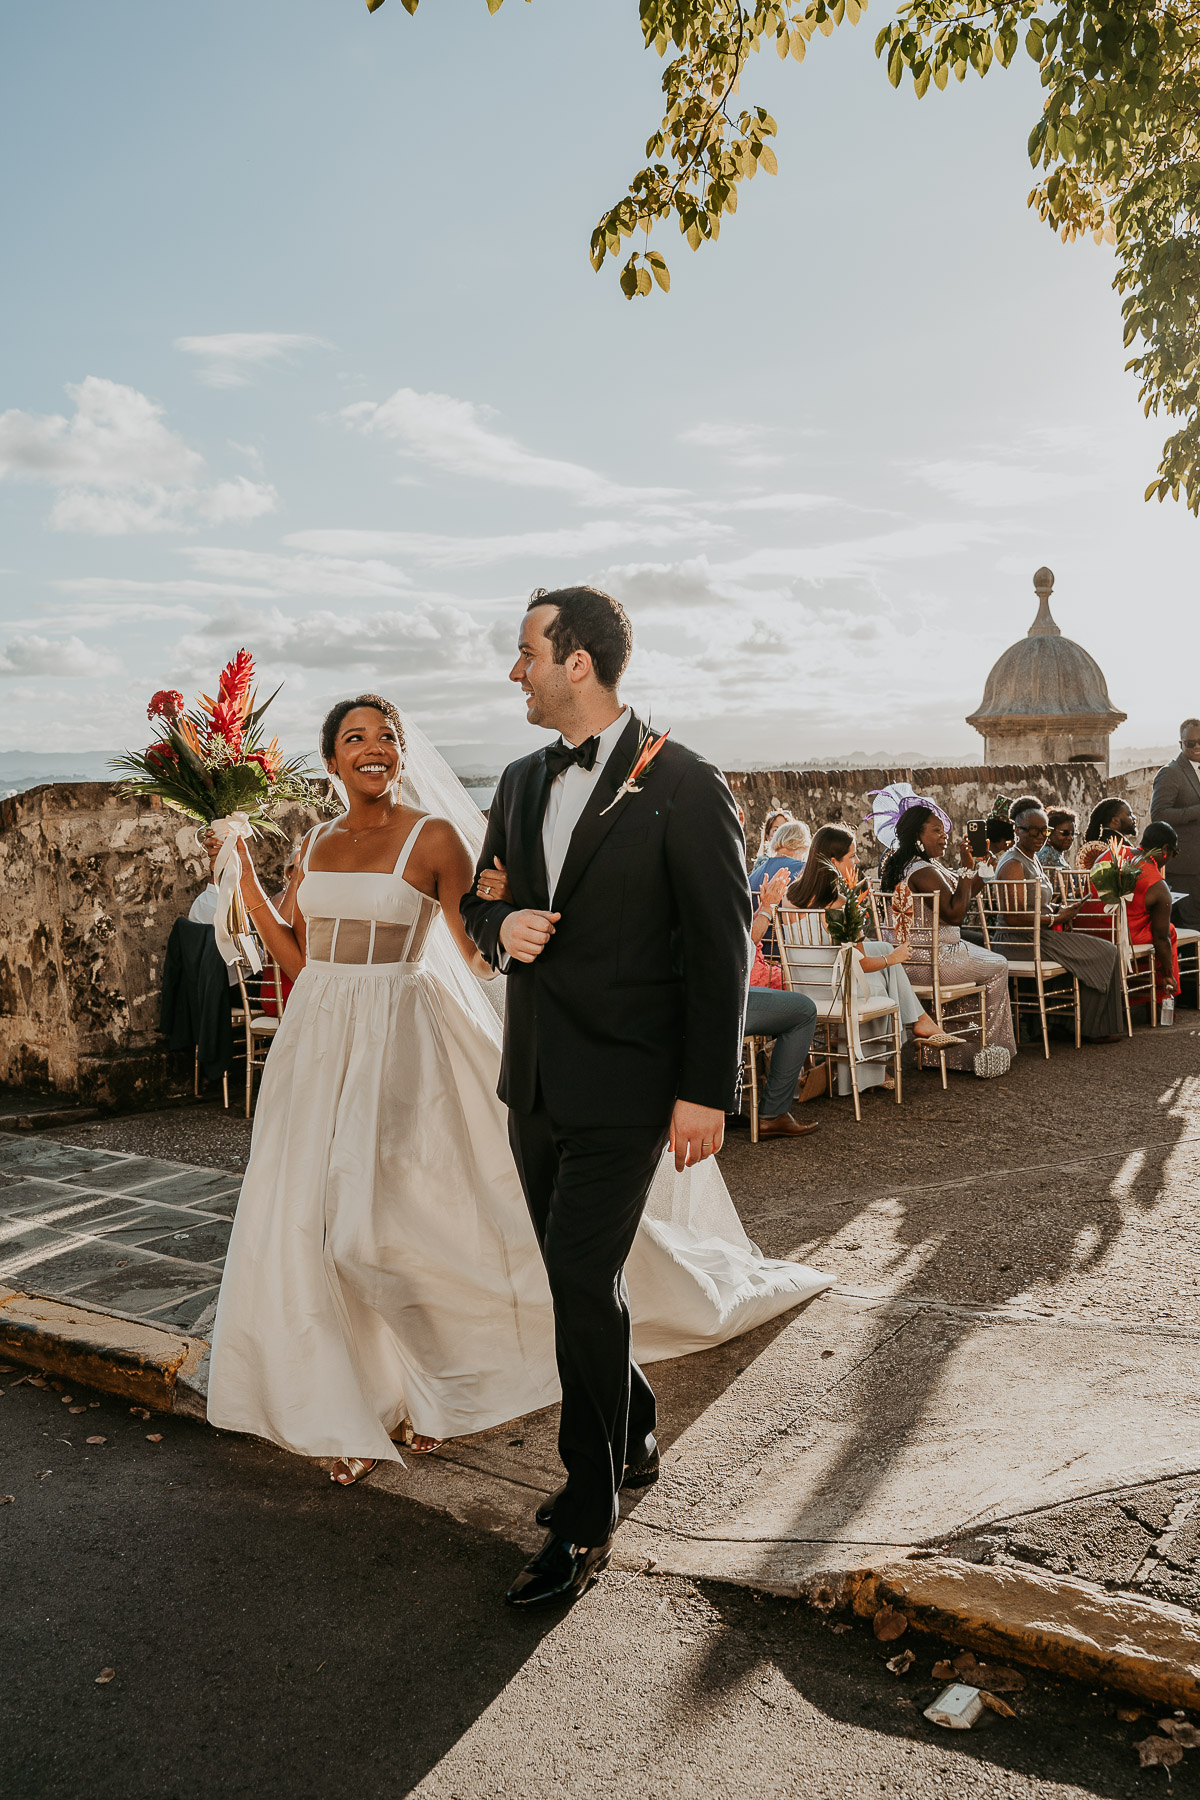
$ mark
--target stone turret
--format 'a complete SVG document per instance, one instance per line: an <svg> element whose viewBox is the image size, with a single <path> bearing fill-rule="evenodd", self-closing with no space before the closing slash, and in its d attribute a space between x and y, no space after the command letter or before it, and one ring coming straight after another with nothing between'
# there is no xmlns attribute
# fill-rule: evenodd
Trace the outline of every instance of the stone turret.
<svg viewBox="0 0 1200 1800"><path fill-rule="evenodd" d="M1128 716L1112 706L1102 669L1080 645L1063 636L1049 609L1054 573L1043 566L1032 578L1039 602L1038 613L1026 636L1004 651L988 675L981 706L966 720L985 738L987 763L1051 763L1084 762L1098 764L1106 777L1109 771L1109 740L1114 729Z"/></svg>

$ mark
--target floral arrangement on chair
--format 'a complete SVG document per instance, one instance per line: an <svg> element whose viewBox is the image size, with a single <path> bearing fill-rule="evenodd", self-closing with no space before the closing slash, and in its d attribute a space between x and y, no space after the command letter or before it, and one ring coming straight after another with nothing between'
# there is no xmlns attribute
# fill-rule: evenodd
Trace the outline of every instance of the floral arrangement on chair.
<svg viewBox="0 0 1200 1800"><path fill-rule="evenodd" d="M238 888L238 842L253 835L255 828L282 836L270 813L286 803L320 804L320 796L300 758L284 760L277 737L265 742L261 719L279 690L258 706L252 655L243 647L221 672L216 699L201 694L189 711L177 690L159 690L151 699L146 712L159 734L145 750L123 754L110 765L123 774L122 793L155 798L208 828L221 842L213 873L222 898L216 921L217 943L230 965L243 954L256 967L258 954L252 955ZM237 943L229 932L231 915L237 923Z"/></svg>
<svg viewBox="0 0 1200 1800"><path fill-rule="evenodd" d="M1106 911L1113 913L1122 903L1133 895L1142 870L1144 858L1142 852L1132 849L1118 838L1108 839L1108 847L1099 860L1093 863L1089 871L1092 886L1098 897L1105 902Z"/></svg>
<svg viewBox="0 0 1200 1800"><path fill-rule="evenodd" d="M831 942L837 945L859 945L865 937L867 921L862 897L868 890L868 882L864 879L858 882L849 881L840 865L827 858L822 858L823 864L833 873L839 897L825 909L824 920Z"/></svg>

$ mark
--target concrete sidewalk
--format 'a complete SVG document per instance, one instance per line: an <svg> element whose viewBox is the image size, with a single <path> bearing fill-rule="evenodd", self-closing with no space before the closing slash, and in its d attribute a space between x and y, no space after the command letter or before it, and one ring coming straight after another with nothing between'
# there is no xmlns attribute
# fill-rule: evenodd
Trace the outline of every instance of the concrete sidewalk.
<svg viewBox="0 0 1200 1800"><path fill-rule="evenodd" d="M1104 1321L1079 1313L1059 1316L1010 1300L995 1306L960 1305L937 1295L873 1291L844 1282L809 1307L711 1352L653 1368L661 1405L664 1470L658 1486L628 1505L622 1559L691 1574L792 1591L814 1575L916 1547L953 1543L971 1557L994 1549L996 1530L1053 1507L1154 1482L1200 1480L1200 1332L1158 1321ZM239 1184L237 1175L30 1136L0 1137L0 1294L33 1293L89 1310L93 1332L105 1316L200 1339L211 1320ZM445 1446L437 1456L375 1471L369 1480L524 1542L536 1540L532 1509L560 1480L553 1410ZM204 1361L200 1362L175 1402L197 1411L204 1388ZM1119 1149L1107 1154L1118 1168L1129 1158ZM997 1176L965 1177L990 1189Z"/></svg>

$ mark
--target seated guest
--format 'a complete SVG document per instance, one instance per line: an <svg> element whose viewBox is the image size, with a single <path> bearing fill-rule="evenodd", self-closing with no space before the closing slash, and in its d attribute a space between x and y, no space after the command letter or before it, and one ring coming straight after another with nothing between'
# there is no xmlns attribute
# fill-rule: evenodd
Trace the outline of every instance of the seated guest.
<svg viewBox="0 0 1200 1800"><path fill-rule="evenodd" d="M907 795L894 827L895 847L883 859L880 870L882 891L892 894L902 880L917 894L939 894L939 978L947 984L973 983L985 987L987 1042L1016 1052L1009 997L1008 966L1005 957L963 938L960 926L984 880L977 872L953 873L943 862L951 822L936 802ZM920 987L932 984L930 933L914 931L909 972ZM967 1043L946 1053L947 1068L973 1069L975 1049Z"/></svg>
<svg viewBox="0 0 1200 1800"><path fill-rule="evenodd" d="M752 894L757 897L762 891L765 883L778 873L787 873L789 882L800 875L805 867L804 854L808 849L811 835L807 824L788 817L776 830L769 844L770 853L754 865L749 878ZM763 942L763 952L770 959L777 959L778 951L773 930L769 928Z"/></svg>
<svg viewBox="0 0 1200 1800"><path fill-rule="evenodd" d="M1085 834L1085 841L1077 859L1077 867L1087 871L1099 857L1108 853L1109 840L1114 837L1130 840L1137 834L1136 821L1126 801L1110 796L1098 803L1090 814Z"/></svg>
<svg viewBox="0 0 1200 1800"><path fill-rule="evenodd" d="M213 925L215 922L218 906L219 890L215 882L210 881L191 904L187 917L193 923Z"/></svg>
<svg viewBox="0 0 1200 1800"><path fill-rule="evenodd" d="M1178 835L1172 825L1160 820L1146 826L1140 840L1144 858L1136 889L1127 902L1127 920L1130 938L1133 943L1153 942L1156 954L1156 990L1159 1003L1180 991L1180 981L1176 930L1171 921L1172 902L1170 889L1164 875L1165 864L1178 854Z"/></svg>
<svg viewBox="0 0 1200 1800"><path fill-rule="evenodd" d="M985 822L985 832L987 844L987 856L973 860L974 871L985 880L994 880L997 863L1015 841L1015 831L1010 818L992 814Z"/></svg>
<svg viewBox="0 0 1200 1800"><path fill-rule="evenodd" d="M912 946L864 938L859 947L861 954L859 965L874 996L891 998L898 1006L901 1024L917 1040L938 1049L961 1045L964 1040L941 1030L923 1008L902 965L912 957ZM805 872L788 890L788 905L801 909L844 908L831 862L845 881L855 886L860 879L855 838L851 832L839 826L822 826L813 837ZM860 1092L873 1086L890 1084L887 1063L872 1055L858 1062L857 1079ZM886 1021L867 1021L861 1029L861 1042L866 1049L886 1035ZM848 1066L838 1063L839 1093L849 1093L852 1087Z"/></svg>
<svg viewBox="0 0 1200 1800"><path fill-rule="evenodd" d="M1028 794L1018 797L1010 802L1008 808L1008 818L1015 822L1019 815L1027 811L1038 810L1043 810L1043 802L1036 796Z"/></svg>
<svg viewBox="0 0 1200 1800"><path fill-rule="evenodd" d="M761 892L764 882L781 870L787 870L790 880L796 879L803 871L811 837L808 826L801 821L789 818L777 827L769 842L769 853L756 862L750 874L750 887L755 894Z"/></svg>
<svg viewBox="0 0 1200 1800"><path fill-rule="evenodd" d="M1114 1041L1122 1032L1124 1002L1119 953L1115 945L1084 931L1071 930L1084 902L1060 904L1055 900L1053 882L1036 855L1050 834L1047 816L1042 810L1025 810L1015 819L1016 845L1001 861L995 874L998 884L1011 883L1008 894L1014 909L1001 917L1003 922L1014 927L1032 923L1035 905L1043 919L1043 956L1068 970L1078 978L1082 1035L1095 1042ZM1027 960L1028 942L1014 942L995 946L1016 962ZM1023 888L1027 910L1016 910L1019 890Z"/></svg>
<svg viewBox="0 0 1200 1800"><path fill-rule="evenodd" d="M760 840L756 857L756 864L762 861L768 855L771 838L779 827L791 819L792 815L780 808L775 808L767 814L760 835Z"/></svg>
<svg viewBox="0 0 1200 1800"><path fill-rule="evenodd" d="M750 928L756 953L750 981L745 1028L747 1034L774 1038L769 1074L759 1101L759 1137L798 1137L818 1129L816 1123L801 1123L789 1111L815 1034L818 1010L809 996L783 989L781 970L766 962L761 948L775 909L784 896L790 877L781 869L767 881ZM812 1098L812 1091L807 1083L801 1099Z"/></svg>
<svg viewBox="0 0 1200 1800"><path fill-rule="evenodd" d="M1046 815L1049 827L1049 834L1046 842L1038 853L1038 859L1043 867L1069 869L1072 865L1067 857L1078 827L1078 816L1073 810L1064 808L1049 808Z"/></svg>

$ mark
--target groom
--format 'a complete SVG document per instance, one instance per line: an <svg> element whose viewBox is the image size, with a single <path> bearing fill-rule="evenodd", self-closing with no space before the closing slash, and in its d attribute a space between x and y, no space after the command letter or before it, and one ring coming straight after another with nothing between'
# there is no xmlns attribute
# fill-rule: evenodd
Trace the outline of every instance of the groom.
<svg viewBox="0 0 1200 1800"><path fill-rule="evenodd" d="M678 1169L716 1153L737 1094L750 957L751 902L736 806L720 771L671 739L627 792L622 791L646 739L646 727L619 699L618 686L633 647L629 620L618 601L588 586L533 593L509 679L522 686L529 723L559 732L557 740L505 768L493 799L475 887L461 902L466 929L489 962L509 972L499 1096L508 1106L512 1150L545 1262L553 1301L562 1398L559 1443L567 1483L536 1515L550 1535L505 1596L510 1605L527 1606L580 1594L609 1562L619 1488L648 1487L658 1476L655 1395L631 1356L630 1317L623 1271L663 1149L670 1141ZM502 883L496 867L507 871L508 898L488 898Z"/></svg>

